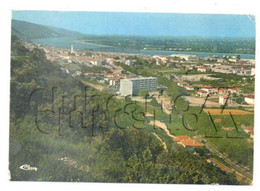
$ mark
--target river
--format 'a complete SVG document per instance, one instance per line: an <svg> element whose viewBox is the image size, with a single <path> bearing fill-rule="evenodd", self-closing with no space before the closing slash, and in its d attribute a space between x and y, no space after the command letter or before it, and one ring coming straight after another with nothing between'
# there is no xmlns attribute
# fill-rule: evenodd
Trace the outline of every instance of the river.
<svg viewBox="0 0 260 191"><path fill-rule="evenodd" d="M72 43L75 50L76 49L82 49L80 50L88 49L92 49L93 51L104 52L124 53L131 54L143 54L152 56L157 55L165 55L180 54L195 55L201 58L205 57L209 57L215 55L219 57L223 57L223 55L230 56L235 56L238 54L232 53L218 53L198 52L191 52L171 51L147 50L126 49L115 47L102 45L98 44L88 43L82 43L72 38L42 38L40 39L35 39L31 40L42 45L52 46L69 49ZM253 54L239 54L242 59L255 59L255 55Z"/></svg>

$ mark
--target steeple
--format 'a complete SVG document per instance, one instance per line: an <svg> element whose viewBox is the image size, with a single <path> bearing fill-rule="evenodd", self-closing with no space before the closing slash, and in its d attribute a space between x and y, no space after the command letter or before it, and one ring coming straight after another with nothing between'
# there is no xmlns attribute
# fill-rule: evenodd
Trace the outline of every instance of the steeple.
<svg viewBox="0 0 260 191"><path fill-rule="evenodd" d="M73 44L71 44L71 48L70 53L73 54L74 53Z"/></svg>

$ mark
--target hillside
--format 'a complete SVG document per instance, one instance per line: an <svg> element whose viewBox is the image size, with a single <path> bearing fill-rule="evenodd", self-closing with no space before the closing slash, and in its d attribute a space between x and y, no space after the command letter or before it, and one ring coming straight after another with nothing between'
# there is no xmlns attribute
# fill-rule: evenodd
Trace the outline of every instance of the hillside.
<svg viewBox="0 0 260 191"><path fill-rule="evenodd" d="M19 38L23 40L27 40L41 38L46 38L65 37L80 37L84 36L83 34L76 32L63 29L59 28L41 25L27 22L24 21L12 20L12 35L18 36Z"/></svg>
<svg viewBox="0 0 260 191"><path fill-rule="evenodd" d="M47 60L44 52L40 49L27 50L18 38L13 35L11 46L11 86L10 109L10 141L9 168L11 175L11 180L18 181L60 181L105 182L146 183L210 184L214 183L225 184L238 184L233 174L228 174L208 163L204 155L200 156L192 154L196 152L205 153L204 149L189 150L171 141L169 137L146 123L136 122L133 118L129 118L122 110L130 102L113 98L105 91L99 92L94 89L87 87L78 79L71 76L63 71L58 64ZM154 133L168 144L166 150L160 143ZM22 170L21 166L31 165L36 171ZM139 113L143 110L139 105L132 106L127 111L135 109ZM133 127L134 123L141 127L137 129ZM108 108L107 102L107 98L111 98ZM115 119L121 127L115 125Z"/></svg>

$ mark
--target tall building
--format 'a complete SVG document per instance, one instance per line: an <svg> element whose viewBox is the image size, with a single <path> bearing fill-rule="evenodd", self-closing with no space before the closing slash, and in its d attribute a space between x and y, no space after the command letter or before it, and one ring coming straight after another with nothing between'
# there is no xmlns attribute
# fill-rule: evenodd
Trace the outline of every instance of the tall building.
<svg viewBox="0 0 260 191"><path fill-rule="evenodd" d="M71 44L71 48L70 53L73 54L74 52L73 44Z"/></svg>
<svg viewBox="0 0 260 191"><path fill-rule="evenodd" d="M121 79L120 82L120 93L122 96L133 95L131 96L136 96L138 95L140 90L156 91L157 89L157 78L155 77L141 77L143 78L139 78Z"/></svg>

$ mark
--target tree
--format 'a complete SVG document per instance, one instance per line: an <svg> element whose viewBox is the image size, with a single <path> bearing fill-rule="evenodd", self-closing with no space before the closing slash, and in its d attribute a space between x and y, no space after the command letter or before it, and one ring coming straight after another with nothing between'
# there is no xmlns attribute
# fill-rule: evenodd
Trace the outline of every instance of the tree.
<svg viewBox="0 0 260 191"><path fill-rule="evenodd" d="M123 163L124 167L128 170L126 170L126 174L123 178L124 181L132 183L137 182L139 183L158 182L158 176L154 176L157 174L156 172L158 169L152 159L153 157L151 152L149 148L148 148L142 152L140 157L139 157L135 154L130 157L127 161Z"/></svg>
<svg viewBox="0 0 260 191"><path fill-rule="evenodd" d="M239 96L240 97L236 97L235 101L239 104L242 104L243 100L244 102L244 97L243 96Z"/></svg>
<svg viewBox="0 0 260 191"><path fill-rule="evenodd" d="M148 96L149 94L148 90L140 90L139 92L139 96L143 98L146 98L147 94Z"/></svg>

